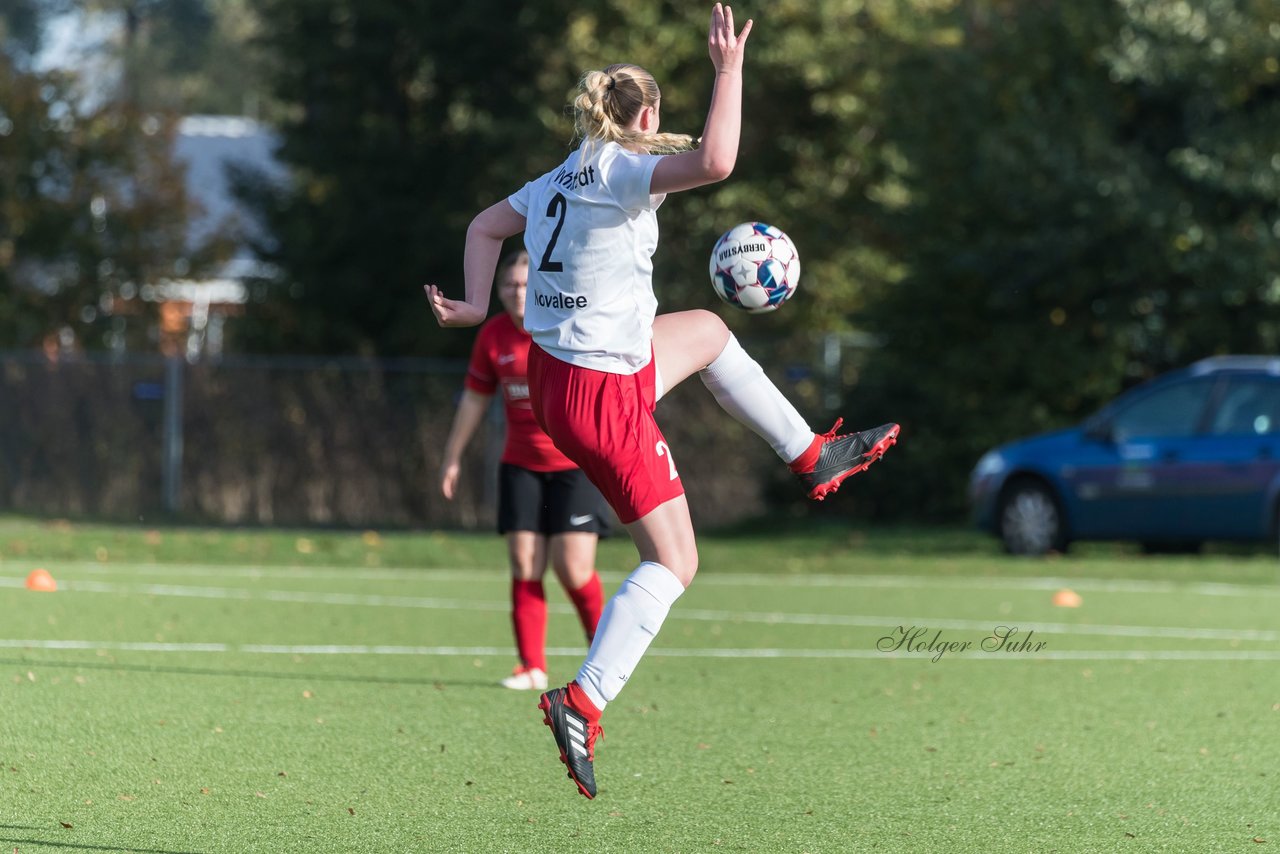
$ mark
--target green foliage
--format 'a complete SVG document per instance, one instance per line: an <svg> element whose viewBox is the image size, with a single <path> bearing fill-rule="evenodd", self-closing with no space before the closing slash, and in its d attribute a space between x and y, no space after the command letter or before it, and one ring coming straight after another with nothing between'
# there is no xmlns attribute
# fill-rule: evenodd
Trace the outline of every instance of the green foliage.
<svg viewBox="0 0 1280 854"><path fill-rule="evenodd" d="M139 287L172 273L191 269L200 259L189 258L185 246L184 188L181 175L169 155L172 126L159 118L144 119L113 104L90 106L70 73L22 71L5 55L0 55L0 348L35 347L55 336L66 346L74 342L91 349L125 345L150 349L151 309L135 299Z"/></svg>
<svg viewBox="0 0 1280 854"><path fill-rule="evenodd" d="M37 0L7 0L0 8L0 50L11 56L29 57L35 53L41 43L41 26L47 12L43 7L51 4Z"/></svg>
<svg viewBox="0 0 1280 854"><path fill-rule="evenodd" d="M254 347L460 353L470 339L436 330L421 297L421 283L432 280L459 291L463 232L472 216L556 164L572 147L572 128L564 108L583 70L629 60L650 69L663 89L663 127L700 135L712 78L705 42L706 9L685 4L549 3L523 7L504 27L483 27L481 22L507 18L507 4L478 1L461 10L425 0L416 3L276 2L261 5L264 47L277 57L273 88L288 110L283 157L299 171L294 190L264 204L281 240L274 259L288 275L275 289L272 311L251 338ZM874 134L864 133L865 89L875 87L875 32L881 22L860 3L821 5L791 2L761 13L751 42L742 152L734 179L714 189L672 197L662 208L663 242L654 279L664 308L717 307L705 274L707 254L721 231L752 218L778 223L796 239L806 262L806 299L775 317L753 319L723 310L737 329L810 360L814 330L847 328L846 314L862 306L865 283L887 276L886 256L851 234L874 231L871 205L857 201L872 175Z"/></svg>
<svg viewBox="0 0 1280 854"><path fill-rule="evenodd" d="M871 333L886 343L846 363L844 412L855 427L893 418L905 423L902 444L843 511L958 515L967 468L991 443L1076 420L1131 382L1215 352L1274 352L1280 345L1280 5L1274 0L1118 0L1112 3L1034 3L1000 0L780 0L766 7L734 10L757 18L746 65L743 139L736 173L726 183L666 200L655 281L663 309L714 307L770 368L816 363L823 333ZM125 15L130 35L123 49L137 104L233 110L266 79L266 112L277 118L292 186L244 186L275 234L265 252L282 272L231 334L233 348L263 351L460 355L472 339L436 328L420 292L424 281L460 292L463 236L471 217L558 162L573 146L565 105L582 71L619 60L649 67L663 89L663 127L699 134L711 83L702 4L614 0L521 4L428 0L190 0L99 0L92 8ZM719 233L749 218L772 222L795 238L805 267L800 296L779 313L752 318L718 305L706 280L706 254ZM41 3L14 3L2 36L29 51ZM815 383L787 388L814 422L828 414ZM97 285L90 281L58 311L74 320ZM15 330L28 310L9 298L0 321ZM60 151L55 133L43 127L39 150Z"/></svg>
<svg viewBox="0 0 1280 854"><path fill-rule="evenodd" d="M508 4L484 3L330 1L310 3L275 0L260 5L263 48L277 58L272 71L273 92L284 108L282 157L294 171L296 183L283 193L256 190L278 243L269 256L285 271L257 325L245 324L247 347L292 351L408 353L431 352L455 336L438 337L423 330L430 318L420 288L425 281L455 282L460 280L462 235L472 215L531 176L545 100L537 94L539 35L558 32L564 18L552 3L521 11L520 26L489 26L507 16Z"/></svg>
<svg viewBox="0 0 1280 854"><path fill-rule="evenodd" d="M257 28L257 18L249 0L93 0L86 12L100 20L118 21L119 35L104 48L120 64L125 100L143 111L183 114L269 114L272 106L261 97L262 58L250 48Z"/></svg>
<svg viewBox="0 0 1280 854"><path fill-rule="evenodd" d="M1118 4L980 4L940 15L935 24L964 33L954 46L906 45L886 74L885 135L893 166L879 188L889 249L907 265L904 279L886 286L866 318L888 341L878 360L876 400L896 404L905 430L883 506L946 514L961 510L966 470L983 450L998 441L1077 420L1130 382L1212 353L1273 351L1280 333L1280 200L1274 129L1280 126L1274 4L1136 2Z"/></svg>

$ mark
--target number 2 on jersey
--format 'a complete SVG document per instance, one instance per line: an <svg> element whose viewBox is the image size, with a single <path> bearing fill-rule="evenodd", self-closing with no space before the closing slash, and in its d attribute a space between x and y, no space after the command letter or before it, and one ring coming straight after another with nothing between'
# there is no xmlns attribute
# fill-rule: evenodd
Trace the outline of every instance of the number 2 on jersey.
<svg viewBox="0 0 1280 854"><path fill-rule="evenodd" d="M557 192L552 198L547 208L546 217L559 217L550 239L541 259L538 269L541 272L553 272L557 273L563 271L563 263L552 259L551 255L554 250L564 224L565 216L567 212L567 200L562 193Z"/></svg>

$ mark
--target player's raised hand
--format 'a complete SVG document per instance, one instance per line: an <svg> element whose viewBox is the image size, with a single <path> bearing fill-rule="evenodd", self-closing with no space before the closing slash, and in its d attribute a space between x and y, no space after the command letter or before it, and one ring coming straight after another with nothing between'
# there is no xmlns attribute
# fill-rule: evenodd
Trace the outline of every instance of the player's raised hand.
<svg viewBox="0 0 1280 854"><path fill-rule="evenodd" d="M432 310L440 326L445 327L461 327L477 325L485 319L485 313L482 309L478 309L464 301L456 301L445 298L439 288L434 285L424 285L424 289Z"/></svg>
<svg viewBox="0 0 1280 854"><path fill-rule="evenodd" d="M740 33L735 34L733 15L731 7L717 2L712 9L708 38L709 52L713 65L717 71L741 71L746 43L754 21L748 18Z"/></svg>

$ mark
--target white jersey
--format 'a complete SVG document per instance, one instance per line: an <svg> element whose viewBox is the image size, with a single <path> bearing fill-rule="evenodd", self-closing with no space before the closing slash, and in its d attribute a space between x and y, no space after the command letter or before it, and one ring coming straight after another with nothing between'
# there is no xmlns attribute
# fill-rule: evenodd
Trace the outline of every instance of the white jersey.
<svg viewBox="0 0 1280 854"><path fill-rule="evenodd" d="M652 329L657 303L652 284L652 258L658 239L656 209L665 197L650 195L651 175L661 155L634 154L611 142L593 146L585 160L576 151L559 167L530 182L507 199L515 210L526 217L524 241L530 260L524 324L535 342L552 356L575 365L618 374L635 374L648 363L652 354Z"/></svg>

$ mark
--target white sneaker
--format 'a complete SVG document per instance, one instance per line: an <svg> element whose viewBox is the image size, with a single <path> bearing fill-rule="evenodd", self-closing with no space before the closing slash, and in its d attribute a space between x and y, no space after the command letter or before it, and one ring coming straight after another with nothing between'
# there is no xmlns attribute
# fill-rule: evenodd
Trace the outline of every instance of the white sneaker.
<svg viewBox="0 0 1280 854"><path fill-rule="evenodd" d="M518 665L513 671L512 675L503 679L500 684L504 687L515 690L533 690L544 691L548 686L548 678L545 672L537 668L525 668Z"/></svg>

